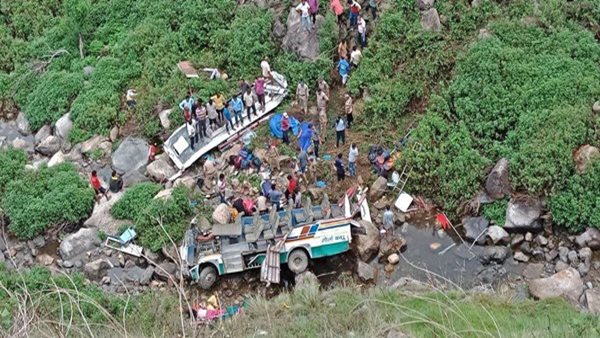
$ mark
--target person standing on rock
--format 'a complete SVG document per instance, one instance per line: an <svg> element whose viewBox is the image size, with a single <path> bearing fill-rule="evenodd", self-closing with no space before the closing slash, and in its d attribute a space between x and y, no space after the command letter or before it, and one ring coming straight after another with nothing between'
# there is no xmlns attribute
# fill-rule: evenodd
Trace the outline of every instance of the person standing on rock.
<svg viewBox="0 0 600 338"><path fill-rule="evenodd" d="M218 119L218 115L214 101L210 99L207 104L207 114L210 124L211 130L213 131L217 129L218 125L217 121Z"/></svg>
<svg viewBox="0 0 600 338"><path fill-rule="evenodd" d="M319 5L318 0L308 0L308 3L310 8L309 10L310 16L312 20L312 24L315 25L316 23L316 17L318 13L319 7Z"/></svg>
<svg viewBox="0 0 600 338"><path fill-rule="evenodd" d="M320 88L319 88L317 92L317 108L319 116L324 115L326 116L327 108L327 104L329 100L329 98L324 91Z"/></svg>
<svg viewBox="0 0 600 338"><path fill-rule="evenodd" d="M196 130L196 122L195 120L191 120L186 122L186 126L188 134L190 141L190 145L192 150L195 150L195 146L198 142L198 136Z"/></svg>
<svg viewBox="0 0 600 338"><path fill-rule="evenodd" d="M306 113L308 109L309 87L305 84L303 80L301 80L298 85L297 87L296 94L296 99L297 99L300 106L301 110Z"/></svg>
<svg viewBox="0 0 600 338"><path fill-rule="evenodd" d="M339 153L335 161L334 166L336 170L336 174L338 181L343 181L345 178L345 171L344 164L342 159L342 155L343 154Z"/></svg>
<svg viewBox="0 0 600 338"><path fill-rule="evenodd" d="M319 111L319 115L320 131L321 131L325 134L324 135L325 140L327 137L326 133L327 129L328 119L327 115L326 110L321 110L323 111Z"/></svg>
<svg viewBox="0 0 600 338"><path fill-rule="evenodd" d="M339 60L338 67L338 71L342 81L342 83L344 86L347 82L349 76L349 72L350 66L348 62L345 57L343 57Z"/></svg>
<svg viewBox="0 0 600 338"><path fill-rule="evenodd" d="M352 29L355 29L357 25L359 15L361 8L361 6L357 1L353 0L352 1L350 5L350 12L349 17L350 21L350 25Z"/></svg>
<svg viewBox="0 0 600 338"><path fill-rule="evenodd" d="M285 197L287 201L291 198L289 197L294 197L296 192L298 181L297 183L297 178L292 174L291 174L287 176L288 182L288 186L285 192Z"/></svg>
<svg viewBox="0 0 600 338"><path fill-rule="evenodd" d="M335 124L336 136L336 148L340 147L339 146L340 140L342 143L342 145L345 145L345 134L346 124L345 120L341 117L337 117Z"/></svg>
<svg viewBox="0 0 600 338"><path fill-rule="evenodd" d="M340 0L331 0L330 4L330 8L335 15L337 19L337 23L339 27L340 23L341 25L343 13L344 9L342 5Z"/></svg>
<svg viewBox="0 0 600 338"><path fill-rule="evenodd" d="M195 111L195 117L197 121L197 133L199 137L203 139L207 138L206 123L207 125L207 112L201 100L199 100Z"/></svg>
<svg viewBox="0 0 600 338"><path fill-rule="evenodd" d="M301 3L296 7L296 11L301 15L301 22L303 29L307 31L308 33L311 29L310 16L310 5L308 4L306 0L301 0Z"/></svg>
<svg viewBox="0 0 600 338"><path fill-rule="evenodd" d="M246 113L249 121L251 121L251 113L254 113L255 116L258 117L256 110L255 104L255 100L253 95L251 89L246 89L248 90L244 93L243 98L244 104L246 108Z"/></svg>
<svg viewBox="0 0 600 338"><path fill-rule="evenodd" d="M392 235L393 237L394 233L394 214L391 210L391 209L390 205L387 205L385 210L383 214L382 220L384 233L386 237Z"/></svg>
<svg viewBox="0 0 600 338"><path fill-rule="evenodd" d="M345 94L345 100L344 107L346 116L347 124L348 122L348 127L350 130L353 120L353 101L350 95L349 94Z"/></svg>
<svg viewBox="0 0 600 338"><path fill-rule="evenodd" d="M256 201L256 205L259 213L261 215L267 214L268 213L267 198L263 193L262 190L259 194L259 196Z"/></svg>
<svg viewBox="0 0 600 338"><path fill-rule="evenodd" d="M101 198L100 195L103 195L106 199L108 201L110 200L110 196L108 196L106 189L102 187L101 183L97 175L96 169L91 173L90 182L96 193L96 202L99 203Z"/></svg>
<svg viewBox="0 0 600 338"><path fill-rule="evenodd" d="M366 46L366 31L367 29L365 20L359 14L357 22L358 32L358 41L361 46L363 50Z"/></svg>
<svg viewBox="0 0 600 338"><path fill-rule="evenodd" d="M109 190L113 193L117 193L122 190L124 184L121 175L118 175L116 171L114 169L112 172L111 179L109 185Z"/></svg>
<svg viewBox="0 0 600 338"><path fill-rule="evenodd" d="M255 88L255 92L257 96L258 102L260 105L260 111L264 113L266 108L265 107L266 103L265 98L265 78L261 76L257 76L255 80L254 86Z"/></svg>
<svg viewBox="0 0 600 338"><path fill-rule="evenodd" d="M288 112L284 112L281 121L281 128L283 135L283 141L285 144L289 144L289 132L291 127L290 124L289 117L287 113Z"/></svg>
<svg viewBox="0 0 600 338"><path fill-rule="evenodd" d="M348 159L348 167L349 175L354 178L357 174L357 170L356 163L357 163L358 151L357 147L355 143L352 143L349 150Z"/></svg>
<svg viewBox="0 0 600 338"><path fill-rule="evenodd" d="M244 107L244 104L239 94L232 100L232 108L235 118L235 124L239 127L241 127L243 123L243 117L242 115Z"/></svg>
<svg viewBox="0 0 600 338"><path fill-rule="evenodd" d="M350 59L351 67L352 68L356 69L358 66L362 58L362 54L360 50L360 49L357 48L357 46L353 46L353 50L351 53Z"/></svg>
<svg viewBox="0 0 600 338"><path fill-rule="evenodd" d="M269 63L269 59L266 55L261 62L260 66L261 68L263 78L268 79L272 79L273 77L271 73L271 71Z"/></svg>

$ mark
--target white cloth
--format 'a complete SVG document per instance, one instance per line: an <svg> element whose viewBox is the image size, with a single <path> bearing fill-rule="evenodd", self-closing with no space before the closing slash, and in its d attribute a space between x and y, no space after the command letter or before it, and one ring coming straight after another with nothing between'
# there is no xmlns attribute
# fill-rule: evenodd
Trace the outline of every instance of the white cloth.
<svg viewBox="0 0 600 338"><path fill-rule="evenodd" d="M367 33L366 32L366 22L360 17L359 16L358 23L358 33L363 34Z"/></svg>
<svg viewBox="0 0 600 338"><path fill-rule="evenodd" d="M132 101L136 98L134 97L138 94L133 89L129 89L127 92L126 96L126 100L128 101Z"/></svg>
<svg viewBox="0 0 600 338"><path fill-rule="evenodd" d="M349 151L348 160L348 162L355 163L357 159L358 153L358 148L353 148L351 147Z"/></svg>
<svg viewBox="0 0 600 338"><path fill-rule="evenodd" d="M252 94L252 93L245 92L243 96L244 103L246 107L252 106L254 103L254 98Z"/></svg>
<svg viewBox="0 0 600 338"><path fill-rule="evenodd" d="M192 137L196 134L196 121L193 119L192 118L191 122L186 124L187 130L189 136Z"/></svg>
<svg viewBox="0 0 600 338"><path fill-rule="evenodd" d="M310 6L307 1L303 3L300 3L296 8L296 10L301 12L301 16L304 17L309 17L309 14Z"/></svg>
<svg viewBox="0 0 600 338"><path fill-rule="evenodd" d="M265 60L264 59L261 63L261 65L262 73L263 77L268 77L272 76L270 74L271 71L269 63Z"/></svg>
<svg viewBox="0 0 600 338"><path fill-rule="evenodd" d="M360 62L362 58L362 54L360 50L356 49L358 50L354 50L351 54L350 60L354 65L358 65Z"/></svg>

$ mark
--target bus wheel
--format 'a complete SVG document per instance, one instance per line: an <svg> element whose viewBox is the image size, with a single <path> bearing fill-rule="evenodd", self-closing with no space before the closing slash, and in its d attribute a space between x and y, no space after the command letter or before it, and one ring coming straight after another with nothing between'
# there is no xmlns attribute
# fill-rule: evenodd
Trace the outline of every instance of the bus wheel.
<svg viewBox="0 0 600 338"><path fill-rule="evenodd" d="M210 265L206 265L208 266L203 267L201 271L200 272L198 282L201 288L205 290L206 290L210 289L215 282L217 278L217 272L214 266Z"/></svg>
<svg viewBox="0 0 600 338"><path fill-rule="evenodd" d="M309 258L305 250L301 249L295 249L289 254L288 259L288 266L291 271L297 274L304 272L308 266Z"/></svg>

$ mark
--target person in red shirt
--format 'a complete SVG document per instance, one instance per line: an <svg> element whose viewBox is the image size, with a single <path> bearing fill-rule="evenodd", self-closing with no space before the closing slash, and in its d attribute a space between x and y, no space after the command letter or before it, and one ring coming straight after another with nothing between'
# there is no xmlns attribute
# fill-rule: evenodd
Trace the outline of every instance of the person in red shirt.
<svg viewBox="0 0 600 338"><path fill-rule="evenodd" d="M107 201L111 199L110 198L107 194L107 192L105 188L103 188L95 170L93 171L92 171L90 180L91 184L95 191L96 195L96 202L99 203L100 199L100 195L104 195Z"/></svg>
<svg viewBox="0 0 600 338"><path fill-rule="evenodd" d="M289 197L294 198L297 188L297 180L295 176L296 175L289 175L287 176L288 180L288 186L286 192L285 190L285 194L286 200L290 199L291 198Z"/></svg>
<svg viewBox="0 0 600 338"><path fill-rule="evenodd" d="M148 159L150 162L154 161L156 153L156 143L155 143L150 146L148 155Z"/></svg>

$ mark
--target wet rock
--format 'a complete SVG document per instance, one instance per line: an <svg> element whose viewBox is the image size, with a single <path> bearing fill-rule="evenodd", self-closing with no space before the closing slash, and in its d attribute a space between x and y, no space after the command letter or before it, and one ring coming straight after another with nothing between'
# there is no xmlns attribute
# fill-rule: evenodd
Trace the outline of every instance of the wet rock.
<svg viewBox="0 0 600 338"><path fill-rule="evenodd" d="M61 139L55 136L48 136L43 140L39 143L35 149L40 153L46 156L51 156L53 155L60 150L61 144Z"/></svg>
<svg viewBox="0 0 600 338"><path fill-rule="evenodd" d="M538 235L536 238L536 242L541 246L546 246L548 243L548 239L546 238L542 235Z"/></svg>
<svg viewBox="0 0 600 338"><path fill-rule="evenodd" d="M70 260L75 257L81 254L96 248L100 243L96 229L88 228L82 228L75 233L69 235L64 238L60 245L59 250L60 255L63 260Z"/></svg>
<svg viewBox="0 0 600 338"><path fill-rule="evenodd" d="M49 266L53 264L54 262L54 258L51 256L47 254L41 254L36 257L36 260L41 264L45 266Z"/></svg>
<svg viewBox="0 0 600 338"><path fill-rule="evenodd" d="M311 272L307 270L299 274L295 275L295 285L296 289L300 289L313 286L317 286L320 284L317 277Z"/></svg>
<svg viewBox="0 0 600 338"><path fill-rule="evenodd" d="M544 264L542 263L533 263L531 264L527 264L523 271L523 276L528 279L534 279L539 278L544 271Z"/></svg>
<svg viewBox="0 0 600 338"><path fill-rule="evenodd" d="M505 158L501 158L496 164L488 176L486 181L485 188L486 191L490 197L497 200L510 195L511 191L511 184L509 178L509 161Z"/></svg>
<svg viewBox="0 0 600 338"><path fill-rule="evenodd" d="M505 268L501 265L494 264L486 267L478 273L477 278L483 283L487 284L491 284L496 282L506 276L507 272Z"/></svg>
<svg viewBox="0 0 600 338"><path fill-rule="evenodd" d="M149 177L158 182L163 182L167 180L171 177L176 174L175 170L170 164L167 159L163 157L152 162L146 167L146 173Z"/></svg>
<svg viewBox="0 0 600 338"><path fill-rule="evenodd" d="M561 296L575 303L578 303L579 298L583 291L584 287L583 283L577 270L572 268L568 268L549 277L531 280L529 283L529 292L537 299L543 299L557 297Z"/></svg>
<svg viewBox="0 0 600 338"><path fill-rule="evenodd" d="M105 232L105 233L118 236L117 232L120 227L131 222L124 220L118 220L113 217L110 211L113 206L125 195L124 190L117 193L111 193L109 201L102 200L100 204L95 204L91 217L84 222L85 227L95 227Z"/></svg>
<svg viewBox="0 0 600 338"><path fill-rule="evenodd" d="M577 252L573 250L572 250L568 252L567 256L568 260L571 265L572 266L576 267L579 263L580 262L579 259Z"/></svg>
<svg viewBox="0 0 600 338"><path fill-rule="evenodd" d="M542 205L539 199L533 198L514 199L514 198L509 201L506 214L506 222L503 228L508 231L522 231L541 230L542 224L539 220L542 210Z"/></svg>
<svg viewBox="0 0 600 338"><path fill-rule="evenodd" d="M70 132L72 130L73 126L70 113L67 113L57 120L55 124L55 135L59 137L63 140L67 140Z"/></svg>
<svg viewBox="0 0 600 338"><path fill-rule="evenodd" d="M485 244L486 237L484 232L485 232L489 225L489 221L483 217L467 217L462 220L463 226L465 230L465 237L469 240L473 241L477 239L476 243L480 245Z"/></svg>
<svg viewBox="0 0 600 338"><path fill-rule="evenodd" d="M59 151L53 155L49 161L48 160L47 166L50 167L56 166L65 162L66 161L66 157L64 153L61 151Z"/></svg>
<svg viewBox="0 0 600 338"><path fill-rule="evenodd" d="M432 31L436 32L441 30L441 25L440 18L438 12L436 8L431 8L420 12L421 20L421 26L423 30L428 31Z"/></svg>
<svg viewBox="0 0 600 338"><path fill-rule="evenodd" d="M503 243L507 242L509 238L509 234L501 227L496 225L492 226L490 226L487 231L487 236L491 239L494 244Z"/></svg>
<svg viewBox="0 0 600 338"><path fill-rule="evenodd" d="M516 234L511 241L511 245L512 247L516 247L517 246L523 242L525 238L524 237L522 234Z"/></svg>
<svg viewBox="0 0 600 338"><path fill-rule="evenodd" d="M318 34L316 34L323 23L324 19L321 15L317 15L316 23L312 25L312 30L309 32L302 27L300 14L293 8L291 8L287 18L287 29L282 41L282 48L286 51L296 54L300 59L315 61L319 57L320 51L320 46Z"/></svg>
<svg viewBox="0 0 600 338"><path fill-rule="evenodd" d="M145 140L139 138L127 137L119 146L116 151L112 155L112 165L113 169L120 173L128 173L137 170L146 166L149 149L149 146Z"/></svg>
<svg viewBox="0 0 600 338"><path fill-rule="evenodd" d="M100 280L105 274L107 270L111 268L111 264L107 260L103 259L98 259L94 261L85 264L84 268L84 272L87 277L91 280Z"/></svg>
<svg viewBox="0 0 600 338"><path fill-rule="evenodd" d="M169 280L169 276L177 277L176 274L178 269L176 264L172 262L164 262L160 264L159 264L157 268L155 268L154 273L161 279L166 281Z"/></svg>
<svg viewBox="0 0 600 338"><path fill-rule="evenodd" d="M213 221L219 224L225 224L229 223L231 216L231 214L229 208L227 204L222 203L217 206L213 212L212 217Z"/></svg>
<svg viewBox="0 0 600 338"><path fill-rule="evenodd" d="M164 129L169 129L171 125L169 117L172 111L171 109L166 109L168 110L164 110L159 113L159 118L161 125Z"/></svg>
<svg viewBox="0 0 600 338"><path fill-rule="evenodd" d="M378 228L374 224L370 222L363 221L359 221L359 222L364 230L364 233L353 234L353 242L355 245L359 258L364 261L368 261L372 257L378 253L380 244L380 237Z"/></svg>
<svg viewBox="0 0 600 338"><path fill-rule="evenodd" d="M358 260L357 273L360 279L364 282L366 282L373 281L375 276L375 272L373 267L372 267L368 264Z"/></svg>
<svg viewBox="0 0 600 338"><path fill-rule="evenodd" d="M587 228L585 232L575 237L575 241L577 245L581 248L585 247L589 247L593 250L600 250L600 230L593 228Z"/></svg>
<svg viewBox="0 0 600 338"><path fill-rule="evenodd" d="M417 7L418 7L420 11L423 11L428 10L434 6L435 0L416 0Z"/></svg>
<svg viewBox="0 0 600 338"><path fill-rule="evenodd" d="M584 145L577 149L573 155L573 159L575 163L576 170L580 173L584 173L588 166L595 161L600 158L600 150L596 147L589 145Z"/></svg>
<svg viewBox="0 0 600 338"><path fill-rule="evenodd" d="M514 255L514 259L517 261L522 262L528 262L530 258L522 252L521 251L517 251Z"/></svg>
<svg viewBox="0 0 600 338"><path fill-rule="evenodd" d="M385 193L387 188L387 180L383 177L379 176L377 179L371 186L369 192L369 197L371 201L376 201L380 199Z"/></svg>
<svg viewBox="0 0 600 338"><path fill-rule="evenodd" d="M394 265L399 263L400 259L400 256L398 254L394 253L394 254L389 255L387 259L389 263Z"/></svg>
<svg viewBox="0 0 600 338"><path fill-rule="evenodd" d="M68 260L63 260L65 261L60 261L58 262L61 267L69 269L70 268L74 267L74 263L72 261Z"/></svg>
<svg viewBox="0 0 600 338"><path fill-rule="evenodd" d="M596 288L594 289L589 289L585 291L585 301L587 309L589 312L595 315L600 315L600 289Z"/></svg>
<svg viewBox="0 0 600 338"><path fill-rule="evenodd" d="M560 260L556 263L555 267L555 271L558 272L568 269L570 266L569 264L564 262L561 260Z"/></svg>
<svg viewBox="0 0 600 338"><path fill-rule="evenodd" d="M30 124L24 112L19 112L17 117L16 120L17 130L23 135L27 135L31 134L31 131Z"/></svg>
<svg viewBox="0 0 600 338"><path fill-rule="evenodd" d="M510 249L506 247L500 246L489 246L485 248L483 252L480 256L480 260L484 265L493 262L501 264L504 262L510 253Z"/></svg>
<svg viewBox="0 0 600 338"><path fill-rule="evenodd" d="M34 141L36 145L38 144L43 140L50 136L52 132L52 130L51 126L48 125L44 125L43 127L38 130L34 137Z"/></svg>
<svg viewBox="0 0 600 338"><path fill-rule="evenodd" d="M399 236L391 237L393 236L385 236L380 240L379 251L379 256L384 258L395 253L399 253L405 248L406 244L406 240Z"/></svg>

